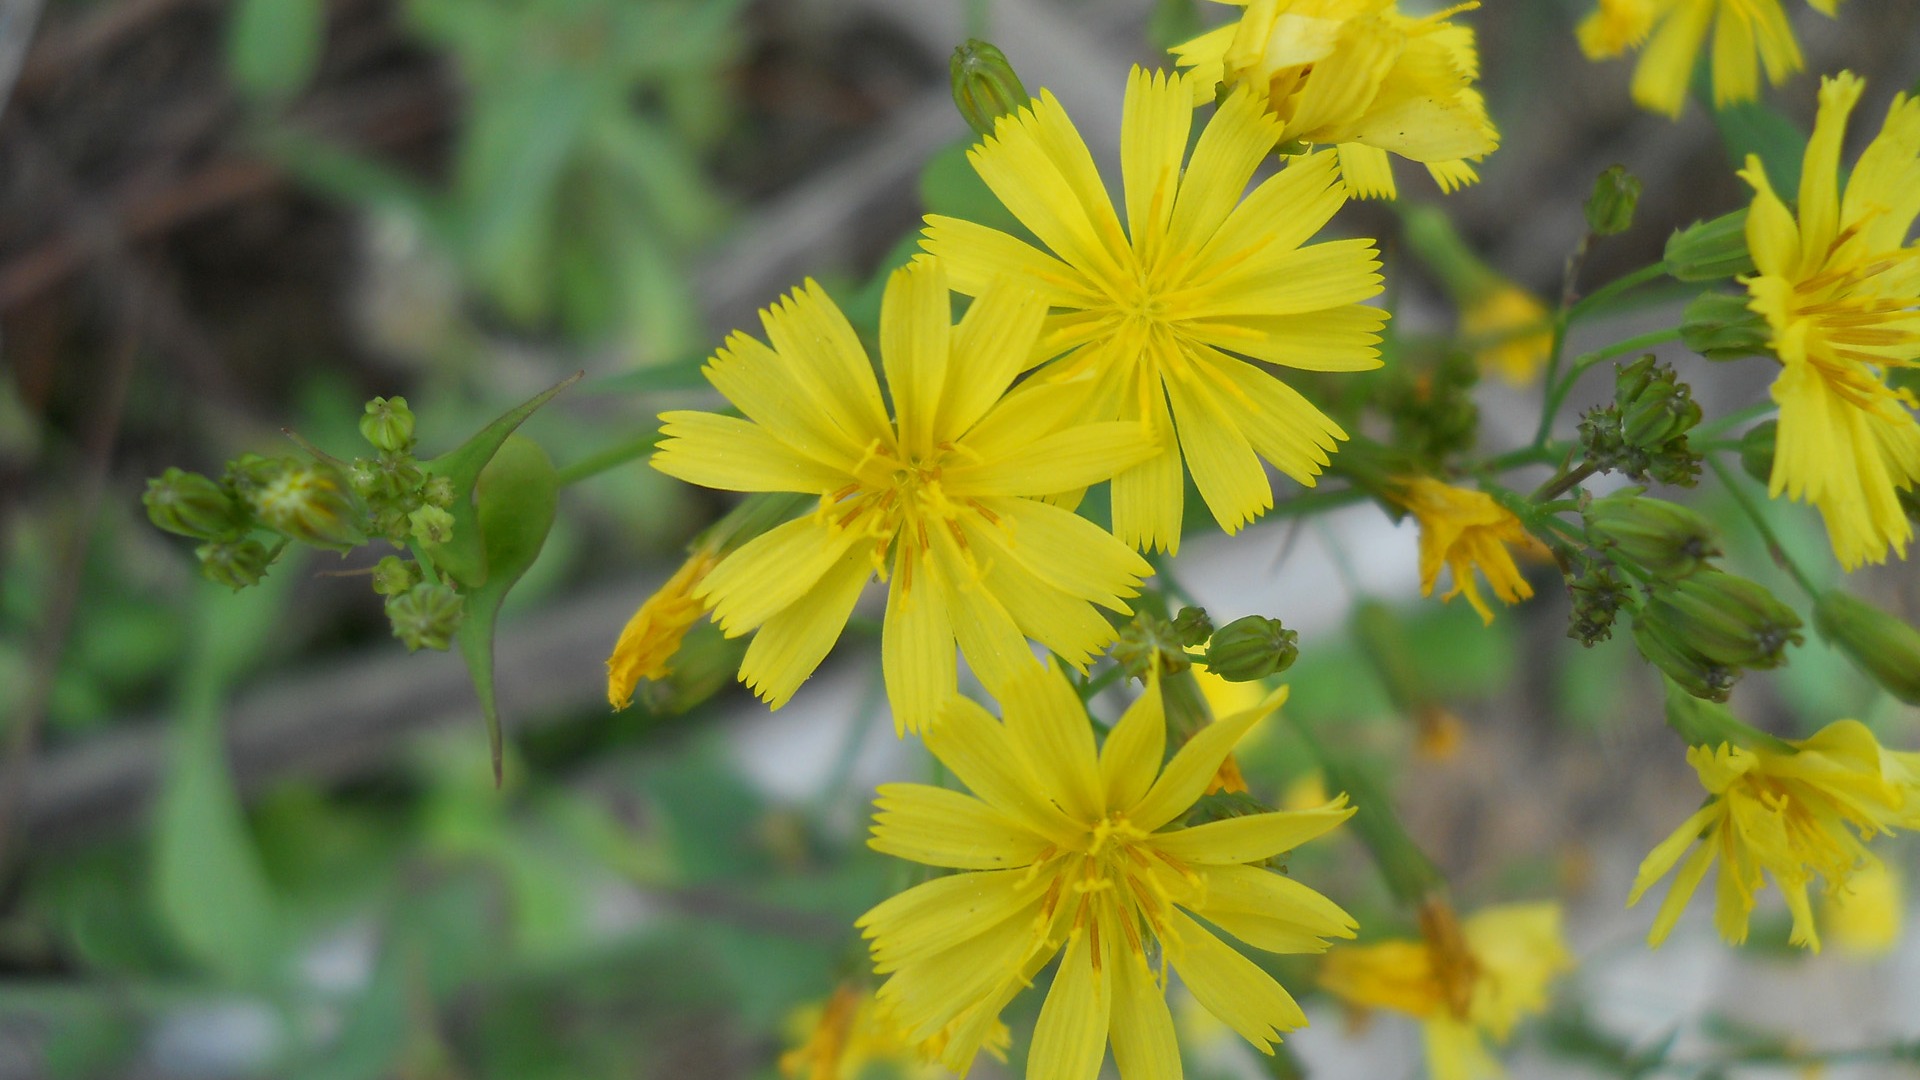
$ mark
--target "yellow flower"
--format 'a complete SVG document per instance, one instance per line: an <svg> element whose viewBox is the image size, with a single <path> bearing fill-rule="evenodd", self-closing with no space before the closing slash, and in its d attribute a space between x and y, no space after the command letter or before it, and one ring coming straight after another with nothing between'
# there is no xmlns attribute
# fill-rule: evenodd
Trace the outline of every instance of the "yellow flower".
<svg viewBox="0 0 1920 1080"><path fill-rule="evenodd" d="M943 1063L958 1072L967 1068L988 1025L1056 954L1065 950L1032 1036L1027 1075L1032 1080L1095 1080L1110 1037L1119 1073L1128 1080L1156 1080L1181 1074L1173 1024L1152 956L1171 965L1201 1004L1265 1052L1283 1031L1305 1025L1305 1017L1285 989L1193 916L1255 947L1276 952L1320 952L1330 937L1351 937L1354 922L1331 900L1260 863L1331 830L1353 813L1342 798L1306 812L1271 812L1176 828L1240 735L1285 698L1277 691L1256 708L1205 726L1164 764L1166 728L1157 678L1112 729L1098 753L1085 708L1056 666L1021 675L1004 695L1004 725L967 699L955 698L927 734L927 746L974 794L912 784L882 786L871 845L880 852L964 872L936 878L882 903L859 920L879 972L890 976L877 994L915 1039L954 1025Z"/></svg>
<svg viewBox="0 0 1920 1080"><path fill-rule="evenodd" d="M693 554L654 595L647 599L626 624L608 660L608 700L615 710L628 708L639 679L660 680L671 674L670 663L690 627L705 613L705 607L692 593L719 561L712 553L703 551Z"/></svg>
<svg viewBox="0 0 1920 1080"><path fill-rule="evenodd" d="M1889 864L1876 859L1857 870L1844 888L1829 891L1823 895L1821 921L1828 925L1833 939L1843 952L1861 957L1881 956L1890 953L1899 944L1905 915L1904 892L1901 875Z"/></svg>
<svg viewBox="0 0 1920 1080"><path fill-rule="evenodd" d="M1309 370L1350 371L1377 368L1379 335L1386 313L1361 303L1382 289L1373 242L1353 239L1301 247L1345 201L1330 153L1299 160L1240 199L1256 169L1279 137L1279 125L1245 92L1231 97L1204 128L1183 171L1192 118L1185 79L1134 69L1125 96L1121 158L1127 225L1123 231L1085 144L1051 93L1009 116L968 156L985 183L1052 253L976 223L930 215L923 245L948 262L956 291L973 295L1009 274L1055 309L1034 361L1067 354L1037 375L1039 384L1070 388L1083 395L1088 418L1143 421L1160 442L1160 454L1113 477L1113 520L1117 537L1142 548L1177 549L1183 517L1182 452L1201 495L1229 534L1272 506L1272 489L1260 458L1310 487L1344 432L1307 400L1256 365L1224 351Z"/></svg>
<svg viewBox="0 0 1920 1080"><path fill-rule="evenodd" d="M790 1035L796 1044L779 1059L778 1068L784 1080L863 1080L874 1066L892 1066L891 1075L911 1080L942 1080L950 1074L936 1063L938 1053L944 1046L939 1037L920 1044L910 1042L884 1007L865 988L843 983L824 1004L797 1010L789 1020ZM989 1032L985 1049L1002 1060L1010 1035L1003 1024Z"/></svg>
<svg viewBox="0 0 1920 1080"><path fill-rule="evenodd" d="M1631 85L1634 99L1643 108L1677 118L1681 112L1699 51L1712 28L1712 74L1715 108L1753 100L1758 96L1760 68L1764 67L1769 83L1776 84L1803 67L1803 59L1781 0L1602 0L1577 31L1581 47L1591 60L1609 59L1645 45ZM1808 0L1811 6L1832 17L1840 0Z"/></svg>
<svg viewBox="0 0 1920 1080"><path fill-rule="evenodd" d="M1431 595L1443 565L1452 571L1453 587L1442 600L1464 594L1486 624L1493 622L1492 610L1483 598L1474 575L1476 569L1484 576L1498 598L1511 605L1534 595L1506 545L1533 548L1536 544L1517 517L1482 492L1452 486L1425 476L1402 480L1394 497L1418 522L1420 533L1420 572L1423 595Z"/></svg>
<svg viewBox="0 0 1920 1080"><path fill-rule="evenodd" d="M1920 363L1920 244L1905 243L1920 208L1920 101L1897 95L1881 132L1861 155L1842 194L1837 177L1846 122L1864 87L1860 78L1845 73L1822 82L1816 126L1804 158L1797 218L1773 192L1760 162L1751 156L1741 174L1757 192L1747 222L1747 241L1758 272L1744 281L1751 295L1750 308L1767 319L1782 370L1771 392L1781 411L1769 495L1804 500L1820 508L1837 558L1849 571L1864 562L1883 562L1890 547L1903 557L1913 531L1896 493L1920 480L1920 428L1912 393L1888 388L1883 369Z"/></svg>
<svg viewBox="0 0 1920 1080"><path fill-rule="evenodd" d="M1680 866L1647 939L1655 948L1665 940L1709 868L1718 860L1715 927L1731 945L1745 942L1755 893L1764 887L1763 871L1778 883L1794 920L1789 942L1819 951L1820 943L1807 891L1817 873L1832 891L1845 888L1859 867L1875 861L1863 841L1895 827L1920 826L1920 753L1887 751L1858 721L1840 719L1808 739L1787 744L1792 752L1760 746L1750 749L1729 745L1690 747L1686 756L1712 798L1645 857L1627 902L1631 907L1655 881Z"/></svg>
<svg viewBox="0 0 1920 1080"><path fill-rule="evenodd" d="M1482 372L1495 372L1512 385L1525 386L1535 381L1551 353L1553 338L1552 317L1543 302L1529 292L1508 281L1501 280L1489 285L1461 307L1460 335Z"/></svg>
<svg viewBox="0 0 1920 1080"><path fill-rule="evenodd" d="M1031 352L1046 300L1014 285L984 290L958 326L951 326L947 275L938 260L921 258L895 272L884 293L879 339L897 416L890 421L869 361L854 331L821 288L810 282L761 316L772 345L735 333L704 369L709 380L747 419L693 411L662 414L664 441L652 464L664 473L705 486L744 491L795 491L820 495L818 511L774 528L732 551L693 590L729 637L758 630L742 661L739 678L774 708L784 704L831 650L868 579L877 572L889 582L881 660L897 728L918 730L956 690L955 642L989 690L1034 664L1028 636L1079 666L1114 637L1095 604L1121 612L1151 567L1097 525L1037 498L1083 487L1155 452L1136 423L1071 424L1073 413L1042 387L1001 397Z"/></svg>
<svg viewBox="0 0 1920 1080"><path fill-rule="evenodd" d="M1500 138L1474 85L1480 69L1473 29L1448 21L1452 14L1479 6L1469 2L1417 19L1400 14L1395 0L1216 0L1246 8L1238 20L1171 49L1181 67L1192 67L1195 104L1213 99L1217 84L1248 88L1261 97L1283 124L1281 141L1336 146L1347 186L1363 197L1395 197L1390 154L1424 163L1445 192L1478 180L1471 163L1496 150Z"/></svg>
<svg viewBox="0 0 1920 1080"><path fill-rule="evenodd" d="M1501 1068L1486 1046L1485 1039L1504 1044L1521 1018L1546 1011L1550 982L1575 965L1561 932L1561 909L1557 903L1537 903L1486 908L1458 925L1445 905L1431 904L1422 912L1424 941L1399 940L1337 948L1323 961L1321 987L1354 1005L1400 1011L1421 1020L1432 1080L1470 1080L1501 1075Z"/></svg>

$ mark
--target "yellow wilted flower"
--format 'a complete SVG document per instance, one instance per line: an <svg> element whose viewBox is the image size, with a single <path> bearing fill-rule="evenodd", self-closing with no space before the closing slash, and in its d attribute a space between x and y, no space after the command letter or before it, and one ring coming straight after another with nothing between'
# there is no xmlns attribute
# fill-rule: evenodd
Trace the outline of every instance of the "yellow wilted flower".
<svg viewBox="0 0 1920 1080"><path fill-rule="evenodd" d="M1182 456L1221 528L1231 534L1272 506L1272 490L1260 458L1310 486L1345 432L1306 399L1258 366L1229 353L1309 370L1350 371L1376 368L1384 312L1360 303L1381 291L1376 250L1368 239L1303 245L1345 201L1331 153L1300 159L1241 199L1255 170L1280 137L1280 126L1249 93L1236 93L1218 109L1185 161L1192 119L1188 79L1134 69L1125 94L1121 160L1127 225L1123 230L1085 144L1051 93L998 120L996 131L968 154L973 166L997 197L1052 253L977 223L929 215L923 246L948 262L956 291L975 295L1001 276L1012 276L1054 310L1033 361L1067 354L1037 375L1037 385L1074 388L1090 419L1143 421L1159 441L1160 454L1113 477L1114 533L1137 547L1177 551L1182 522Z"/></svg>
<svg viewBox="0 0 1920 1080"><path fill-rule="evenodd" d="M1794 920L1789 942L1819 951L1820 944L1807 889L1817 873L1831 890L1844 889L1860 867L1875 861L1862 841L1897 827L1920 826L1920 753L1885 751L1866 727L1855 720L1838 720L1806 740L1749 749L1729 744L1690 747L1686 755L1712 798L1643 860L1627 903L1632 907L1653 883L1680 866L1647 938L1655 948L1667 937L1710 867L1719 860L1715 923L1722 937L1732 945L1745 942L1755 894L1765 886L1763 872L1775 878Z"/></svg>
<svg viewBox="0 0 1920 1080"><path fill-rule="evenodd" d="M1460 334L1482 372L1495 372L1511 385L1526 386L1535 380L1551 355L1553 339L1553 318L1543 302L1532 293L1509 281L1499 280L1462 303Z"/></svg>
<svg viewBox="0 0 1920 1080"><path fill-rule="evenodd" d="M1497 149L1500 137L1476 88L1479 62L1473 29L1450 21L1451 15L1479 6L1468 2L1418 19L1400 14L1395 0L1216 0L1246 8L1238 20L1171 49L1181 67L1192 67L1195 104L1213 99L1217 84L1250 88L1282 121L1281 141L1312 145L1336 145L1346 185L1363 197L1395 197L1390 154L1424 163L1445 192L1479 179L1471 163Z"/></svg>
<svg viewBox="0 0 1920 1080"><path fill-rule="evenodd" d="M868 578L877 573L889 582L881 661L897 727L917 731L956 690L956 641L976 675L995 693L1015 672L1036 666L1026 640L1030 636L1080 666L1114 636L1095 604L1121 612L1151 567L1097 525L1038 498L1084 487L1155 452L1137 423L1071 424L1077 415L1043 388L1001 397L1034 348L1046 299L1014 285L986 289L953 327L947 279L939 260L921 258L893 273L884 295L879 338L897 416L889 421L871 365L853 329L821 288L810 282L761 316L772 347L744 333L733 334L704 369L708 379L745 414L746 420L695 411L662 414L664 441L652 464L664 473L704 486L745 491L796 491L819 495L818 511L774 528L729 553L693 590L730 637L758 630L742 661L739 678L774 708L784 704L832 648Z"/></svg>
<svg viewBox="0 0 1920 1080"><path fill-rule="evenodd" d="M1682 109L1697 57L1710 29L1713 34L1712 77L1716 109L1757 98L1761 67L1774 85L1803 67L1804 61L1781 0L1602 0L1577 31L1581 47L1591 60L1609 59L1645 45L1632 82L1633 99L1643 108L1677 118ZM1810 6L1832 17L1840 0L1808 0Z"/></svg>
<svg viewBox="0 0 1920 1080"><path fill-rule="evenodd" d="M670 664L690 627L705 613L705 606L693 593L719 561L714 553L704 550L695 552L656 593L646 600L626 624L608 660L608 700L615 710L629 707L636 684L642 679L661 680L671 673Z"/></svg>
<svg viewBox="0 0 1920 1080"><path fill-rule="evenodd" d="M1329 831L1352 814L1343 797L1311 811L1263 813L1170 829L1189 811L1238 737L1285 699L1281 690L1258 707L1203 727L1164 764L1166 728L1157 676L1096 750L1085 707L1056 666L1020 675L1004 696L1004 724L967 699L955 698L926 735L928 747L974 794L915 784L882 786L871 846L887 854L962 871L921 884L879 905L860 919L878 971L890 976L877 993L914 1039L952 1027L943 1063L964 1071L999 1012L1058 953L1065 951L1032 1036L1027 1075L1032 1080L1093 1080L1111 1040L1118 1069L1127 1080L1154 1080L1181 1075L1173 1023L1151 955L1170 965L1201 1004L1262 1050L1307 1019L1281 985L1192 916L1257 948L1286 953L1323 951L1327 938L1352 936L1355 924L1338 906L1304 885L1258 864Z"/></svg>
<svg viewBox="0 0 1920 1080"><path fill-rule="evenodd" d="M1518 518L1483 492L1448 485L1434 478L1421 476L1401 480L1392 497L1417 519L1420 532L1420 574L1423 595L1432 595L1443 565L1451 570L1453 587L1442 600L1464 594L1486 624L1493 621L1493 612L1482 596L1474 575L1477 568L1500 600L1511 605L1534 595L1531 587L1521 575L1507 545L1531 548L1537 545Z"/></svg>
<svg viewBox="0 0 1920 1080"><path fill-rule="evenodd" d="M1322 963L1321 988L1356 1006L1392 1009L1421 1020L1431 1080L1474 1080L1501 1075L1501 1068L1486 1046L1485 1039L1504 1044L1521 1018L1546 1011L1550 982L1575 964L1561 931L1561 908L1556 902L1488 907L1457 925L1446 906L1432 903L1422 912L1424 941L1399 940L1335 948Z"/></svg>
<svg viewBox="0 0 1920 1080"><path fill-rule="evenodd" d="M1920 210L1920 101L1897 95L1879 135L1863 151L1842 193L1837 177L1845 124L1865 85L1850 72L1822 82L1816 126L1805 153L1796 219L1774 192L1758 159L1750 156L1741 174L1757 192L1747 221L1747 239L1758 273L1745 279L1753 311L1766 317L1783 370L1771 389L1781 413L1769 494L1813 503L1823 515L1836 557L1849 571L1863 562L1883 562L1890 547L1903 557L1913 531L1896 493L1920 480L1920 430L1913 393L1885 385L1884 368L1920 364L1920 246L1906 241Z"/></svg>
<svg viewBox="0 0 1920 1080"><path fill-rule="evenodd" d="M945 1041L939 1036L918 1044L908 1040L898 1025L869 990L844 983L823 1004L799 1009L789 1019L788 1028L795 1045L779 1058L778 1068L784 1080L864 1080L873 1065L893 1066L894 1075L910 1080L941 1080L951 1074L936 1062ZM1002 1061L1010 1038L1005 1025L998 1025L988 1033L984 1048Z"/></svg>

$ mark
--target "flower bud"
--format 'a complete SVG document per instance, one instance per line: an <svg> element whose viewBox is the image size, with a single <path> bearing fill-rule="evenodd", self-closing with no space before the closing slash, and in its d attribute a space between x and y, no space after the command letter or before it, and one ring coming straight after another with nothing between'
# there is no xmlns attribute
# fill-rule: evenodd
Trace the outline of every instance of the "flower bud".
<svg viewBox="0 0 1920 1080"><path fill-rule="evenodd" d="M1201 646L1212 636L1215 628L1203 608L1187 606L1178 611L1172 623L1173 632L1177 640L1185 647L1194 648Z"/></svg>
<svg viewBox="0 0 1920 1080"><path fill-rule="evenodd" d="M197 547L196 553L202 575L210 581L238 590L257 584L264 576L273 559L273 554L256 539L234 540L218 540Z"/></svg>
<svg viewBox="0 0 1920 1080"><path fill-rule="evenodd" d="M1616 404L1620 412L1620 436L1626 446L1648 450L1660 449L1698 424L1702 416L1701 408L1692 400L1690 386L1678 379L1672 368L1649 355L1616 369Z"/></svg>
<svg viewBox="0 0 1920 1080"><path fill-rule="evenodd" d="M997 118L1011 113L1028 103L1030 98L1018 76L1002 51L990 43L977 39L970 39L955 49L950 62L950 77L953 100L966 122L978 135L992 135Z"/></svg>
<svg viewBox="0 0 1920 1080"><path fill-rule="evenodd" d="M1631 225L1642 189L1641 181L1619 164L1610 167L1598 176L1591 194L1584 207L1585 215L1589 230L1596 236L1610 236L1625 232Z"/></svg>
<svg viewBox="0 0 1920 1080"><path fill-rule="evenodd" d="M1298 656L1297 633L1284 627L1280 620L1251 615L1233 621L1216 631L1209 640L1204 661L1209 671L1231 682L1250 682L1284 671L1292 665Z"/></svg>
<svg viewBox="0 0 1920 1080"><path fill-rule="evenodd" d="M1739 447L1740 459L1743 469L1751 476L1762 483L1770 483L1774 465L1778 425L1776 420L1767 420L1748 430L1743 436Z"/></svg>
<svg viewBox="0 0 1920 1080"><path fill-rule="evenodd" d="M413 562L390 555L380 560L373 571L373 590L381 596L396 596L407 591L422 579L420 568Z"/></svg>
<svg viewBox="0 0 1920 1080"><path fill-rule="evenodd" d="M420 543L428 545L444 544L451 539L455 523L451 513L436 506L421 506L408 515L410 535Z"/></svg>
<svg viewBox="0 0 1920 1080"><path fill-rule="evenodd" d="M1141 611L1121 631L1111 651L1112 658L1131 676L1144 682L1155 668L1164 673L1186 672L1190 662L1176 630L1169 621Z"/></svg>
<svg viewBox="0 0 1920 1080"><path fill-rule="evenodd" d="M1646 607L1633 618L1632 629L1635 645L1644 657L1689 694L1712 701L1725 701L1741 674L1739 669L1719 664L1703 656L1677 637L1674 627L1668 622L1658 618Z"/></svg>
<svg viewBox="0 0 1920 1080"><path fill-rule="evenodd" d="M1841 649L1859 667L1895 697L1909 704L1920 704L1920 631L1899 618L1838 589L1821 594L1814 608L1814 623L1821 636Z"/></svg>
<svg viewBox="0 0 1920 1080"><path fill-rule="evenodd" d="M364 540L356 522L358 513L341 477L330 468L288 460L263 481L250 498L256 515L263 524L291 538L320 547L345 551Z"/></svg>
<svg viewBox="0 0 1920 1080"><path fill-rule="evenodd" d="M1610 568L1589 563L1570 584L1573 610L1570 618L1568 635L1589 647L1611 638L1613 625L1619 610L1628 603L1631 594L1629 586L1615 575Z"/></svg>
<svg viewBox="0 0 1920 1080"><path fill-rule="evenodd" d="M421 494L427 504L444 509L449 509L455 501L457 494L451 479L443 475L436 475L428 478L421 488Z"/></svg>
<svg viewBox="0 0 1920 1080"><path fill-rule="evenodd" d="M300 463L292 458L269 458L250 452L228 462L223 485L243 504L251 505L259 493L288 469L299 467Z"/></svg>
<svg viewBox="0 0 1920 1080"><path fill-rule="evenodd" d="M1785 647L1802 641L1799 616L1756 582L1708 568L1656 590L1644 610L1647 617L1668 625L1692 651L1716 665L1731 668L1768 669L1785 664Z"/></svg>
<svg viewBox="0 0 1920 1080"><path fill-rule="evenodd" d="M359 429L364 438L379 450L392 453L408 452L414 444L415 419L404 398L397 396L391 399L376 397L367 402L364 415L360 418Z"/></svg>
<svg viewBox="0 0 1920 1080"><path fill-rule="evenodd" d="M1669 275L1683 282L1701 282L1719 280L1753 272L1755 268L1748 250L1745 233L1747 210L1741 209L1706 222L1698 222L1673 234L1665 247L1664 259Z"/></svg>
<svg viewBox="0 0 1920 1080"><path fill-rule="evenodd" d="M203 475L169 467L160 477L150 479L142 501L153 524L169 532L199 539L212 539L239 531L247 524L244 510L213 480Z"/></svg>
<svg viewBox="0 0 1920 1080"><path fill-rule="evenodd" d="M445 584L422 583L387 600L385 610L393 628L394 636L405 642L410 652L423 648L443 650L448 649L464 615L464 600L454 588Z"/></svg>
<svg viewBox="0 0 1920 1080"><path fill-rule="evenodd" d="M1710 360L1726 361L1770 354L1772 331L1764 317L1750 308L1744 296L1711 291L1701 294L1688 304L1683 313L1680 336L1689 349Z"/></svg>
<svg viewBox="0 0 1920 1080"><path fill-rule="evenodd" d="M1709 558L1719 555L1711 526L1697 513L1676 503L1644 497L1636 490L1629 490L1589 502L1582 512L1589 542L1599 551L1644 569L1659 578L1680 578L1702 569Z"/></svg>

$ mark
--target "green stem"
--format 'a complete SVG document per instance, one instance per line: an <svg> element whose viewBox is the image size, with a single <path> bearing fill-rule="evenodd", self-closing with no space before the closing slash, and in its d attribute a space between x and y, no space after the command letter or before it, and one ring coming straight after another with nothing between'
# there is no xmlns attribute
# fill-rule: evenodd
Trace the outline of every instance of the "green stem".
<svg viewBox="0 0 1920 1080"><path fill-rule="evenodd" d="M1626 275L1600 288L1568 309L1566 315L1566 322L1570 325L1612 300L1632 289L1666 275L1668 269L1664 261Z"/></svg>
<svg viewBox="0 0 1920 1080"><path fill-rule="evenodd" d="M1819 589L1785 549L1759 507L1741 487L1737 477L1715 456L1707 456L1706 462L1741 509L1751 521L1767 545L1774 560L1783 567L1810 598L1817 600L1821 594Z"/></svg>
<svg viewBox="0 0 1920 1080"><path fill-rule="evenodd" d="M602 450L557 470L556 479L559 486L564 487L597 475L645 456L653 451L661 439L660 433L656 431L642 437Z"/></svg>
<svg viewBox="0 0 1920 1080"><path fill-rule="evenodd" d="M1565 454L1569 446L1550 443L1543 446L1530 446L1507 452L1488 459L1473 467L1471 471L1492 474L1502 473L1523 466L1537 464L1551 464Z"/></svg>
<svg viewBox="0 0 1920 1080"><path fill-rule="evenodd" d="M1777 409L1777 405L1772 400L1753 404L1698 426L1691 434L1692 439L1709 439L1725 431L1751 420L1758 419Z"/></svg>
<svg viewBox="0 0 1920 1080"><path fill-rule="evenodd" d="M1549 380L1549 390L1532 446L1540 447L1545 445L1559 410L1581 375L1594 366L1617 357L1676 340L1681 336L1678 327L1644 334L1618 342L1577 358L1564 376L1556 382Z"/></svg>
<svg viewBox="0 0 1920 1080"><path fill-rule="evenodd" d="M1550 480L1529 497L1531 502L1540 503L1552 500L1581 483L1598 471L1598 467L1590 462L1582 462L1579 466Z"/></svg>
<svg viewBox="0 0 1920 1080"><path fill-rule="evenodd" d="M440 579L433 561L424 550L420 544L409 542L408 549L412 554L416 563L421 568L425 581L436 585L440 584Z"/></svg>

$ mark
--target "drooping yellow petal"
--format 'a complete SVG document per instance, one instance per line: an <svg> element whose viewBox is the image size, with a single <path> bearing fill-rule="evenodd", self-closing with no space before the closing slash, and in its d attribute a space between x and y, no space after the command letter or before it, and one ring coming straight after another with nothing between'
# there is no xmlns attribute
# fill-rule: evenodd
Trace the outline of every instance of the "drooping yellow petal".
<svg viewBox="0 0 1920 1080"><path fill-rule="evenodd" d="M670 664L687 631L705 612L706 606L694 597L694 590L719 561L712 553L701 551L689 558L660 589L645 601L626 624L608 660L608 699L616 711L630 706L635 687L641 679L659 680L671 673Z"/></svg>

